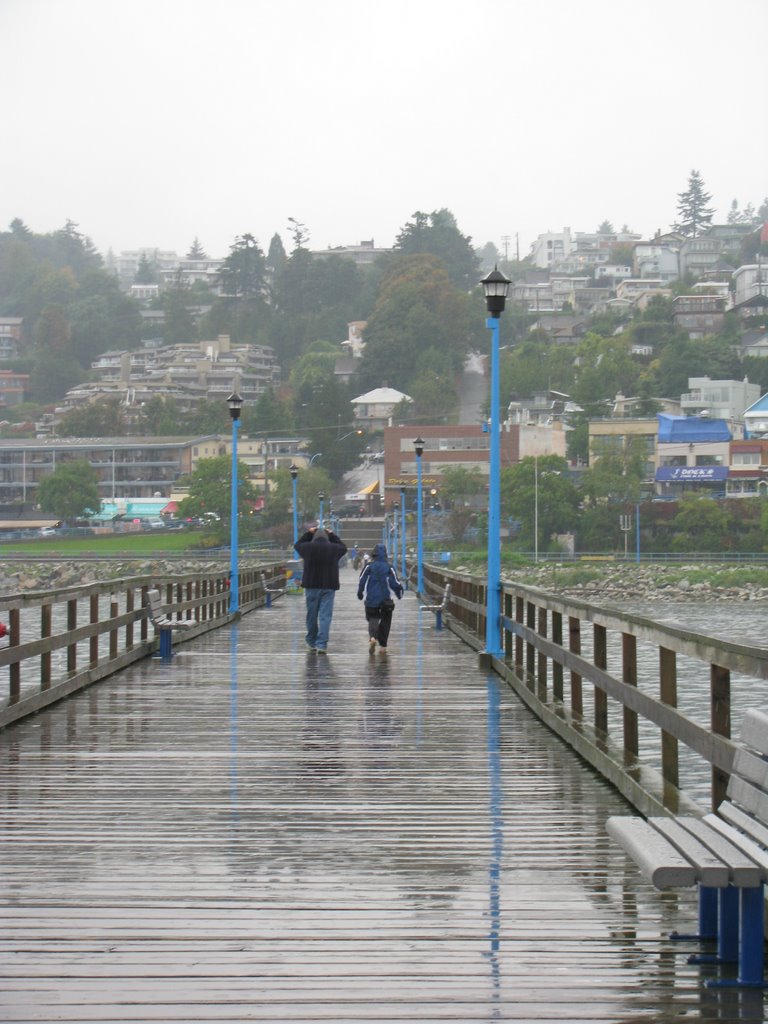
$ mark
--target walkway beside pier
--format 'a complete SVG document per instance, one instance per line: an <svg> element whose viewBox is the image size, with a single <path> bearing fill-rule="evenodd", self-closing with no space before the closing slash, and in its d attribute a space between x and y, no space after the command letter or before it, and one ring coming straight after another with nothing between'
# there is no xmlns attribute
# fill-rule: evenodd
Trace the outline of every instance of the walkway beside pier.
<svg viewBox="0 0 768 1024"><path fill-rule="evenodd" d="M302 596L292 595L182 646L170 663L148 660L0 733L0 1019L7 1022L399 1022L524 1021L565 1022L763 1021L763 994L705 989L708 968L687 964L688 948L660 936L673 929L693 929L696 913L693 894L657 894L604 834L605 818L630 809L525 709L496 677L478 670L477 657L408 595L396 607L389 653L369 655L362 607L354 595L356 575L346 569L326 658L304 650Z"/></svg>

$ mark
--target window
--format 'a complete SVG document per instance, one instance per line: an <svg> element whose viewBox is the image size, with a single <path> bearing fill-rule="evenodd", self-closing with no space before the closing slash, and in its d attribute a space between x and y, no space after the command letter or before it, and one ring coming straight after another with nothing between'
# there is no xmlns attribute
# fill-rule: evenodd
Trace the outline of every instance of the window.
<svg viewBox="0 0 768 1024"><path fill-rule="evenodd" d="M760 453L756 452L738 452L733 454L732 463L733 466L760 466Z"/></svg>

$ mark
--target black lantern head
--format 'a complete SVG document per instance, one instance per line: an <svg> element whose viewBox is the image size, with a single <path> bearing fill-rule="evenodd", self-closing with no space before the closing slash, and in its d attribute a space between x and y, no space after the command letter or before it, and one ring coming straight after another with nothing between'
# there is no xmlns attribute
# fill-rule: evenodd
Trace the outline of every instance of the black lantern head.
<svg viewBox="0 0 768 1024"><path fill-rule="evenodd" d="M420 458L423 454L424 447L425 441L419 436L413 442L414 447L416 456Z"/></svg>
<svg viewBox="0 0 768 1024"><path fill-rule="evenodd" d="M244 402L243 398L234 390L227 399L230 415L233 421L239 419Z"/></svg>
<svg viewBox="0 0 768 1024"><path fill-rule="evenodd" d="M487 311L492 318L499 318L504 309L511 281L495 268L480 282L483 287L486 301Z"/></svg>
<svg viewBox="0 0 768 1024"><path fill-rule="evenodd" d="M296 480L298 473L298 467L292 463L289 469L292 480Z"/></svg>

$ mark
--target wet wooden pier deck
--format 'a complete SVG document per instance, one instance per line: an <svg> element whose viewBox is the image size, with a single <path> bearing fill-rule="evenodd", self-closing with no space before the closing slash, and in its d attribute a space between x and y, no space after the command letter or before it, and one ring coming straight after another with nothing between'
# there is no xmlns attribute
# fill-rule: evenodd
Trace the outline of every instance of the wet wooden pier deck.
<svg viewBox="0 0 768 1024"><path fill-rule="evenodd" d="M715 969L687 964L687 949L662 935L695 924L693 895L655 893L604 834L605 817L627 809L606 783L587 769L519 704L502 682L478 669L476 655L407 596L396 609L389 654L370 657L352 571L346 571L327 658L304 652L302 597L290 595L228 627L185 644L171 663L145 662L1 733L0 1019L7 1022L359 1022L363 1024L490 1021L585 1022L763 1020L763 993L709 990L702 983Z"/></svg>

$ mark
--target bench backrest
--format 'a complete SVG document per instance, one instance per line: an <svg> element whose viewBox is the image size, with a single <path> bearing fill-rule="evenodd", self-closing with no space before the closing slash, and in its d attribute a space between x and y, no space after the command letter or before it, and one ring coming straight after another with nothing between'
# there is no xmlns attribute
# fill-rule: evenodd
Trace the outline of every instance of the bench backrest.
<svg viewBox="0 0 768 1024"><path fill-rule="evenodd" d="M163 617L162 610L162 600L159 590L154 588L147 591L147 597L150 617L154 623Z"/></svg>
<svg viewBox="0 0 768 1024"><path fill-rule="evenodd" d="M768 847L768 714L758 711L748 711L744 717L741 734L742 747L736 753L727 791L727 798L718 808L718 815L742 830L761 846Z"/></svg>

